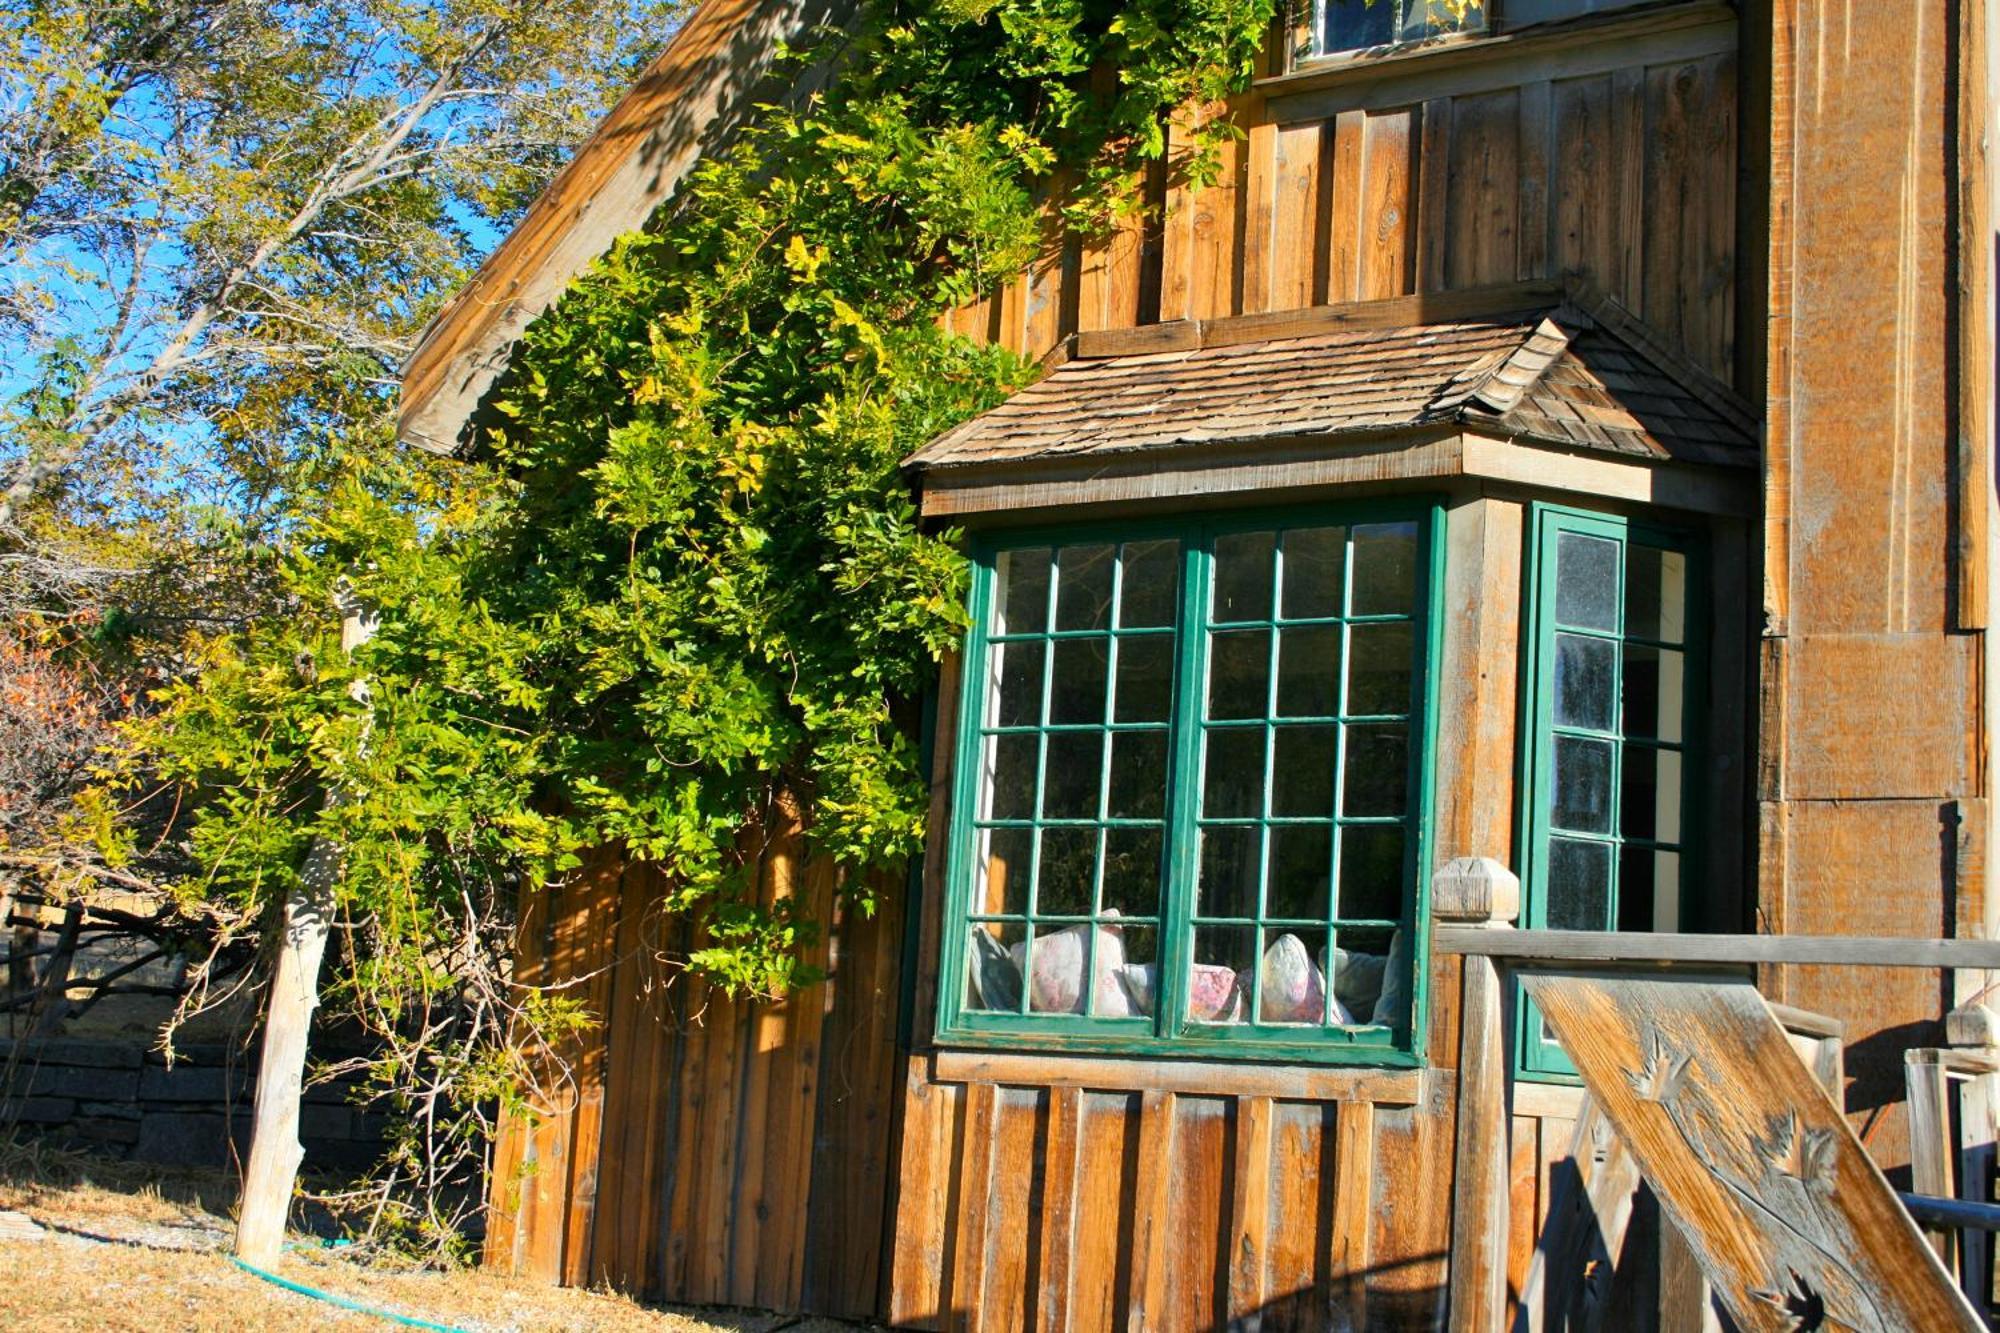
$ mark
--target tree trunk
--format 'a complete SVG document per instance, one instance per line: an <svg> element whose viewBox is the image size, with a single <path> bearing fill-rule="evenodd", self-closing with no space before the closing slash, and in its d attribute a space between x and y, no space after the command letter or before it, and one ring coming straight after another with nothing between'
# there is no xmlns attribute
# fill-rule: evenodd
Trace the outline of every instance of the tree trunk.
<svg viewBox="0 0 2000 1333"><path fill-rule="evenodd" d="M310 1022L317 1003L317 980L329 932L339 851L322 839L309 855L300 890L287 896L259 1061L250 1156L246 1169L235 1251L247 1263L269 1266L280 1257L290 1202L304 1150L297 1135Z"/></svg>
<svg viewBox="0 0 2000 1333"><path fill-rule="evenodd" d="M53 1037L59 1035L69 1011L67 991L83 914L82 904L73 902L66 907L56 947L41 978L38 995L31 1009L29 1037Z"/></svg>
<svg viewBox="0 0 2000 1333"><path fill-rule="evenodd" d="M317 1005L317 981L329 934L340 867L340 848L323 837L314 843L302 871L299 891L288 895L282 907L282 923L258 1067L250 1153L245 1172L235 1250L240 1260L266 1267L280 1259L291 1198L304 1152L297 1132L311 1018ZM343 598L342 648L349 653L372 636L376 619ZM366 703L366 687L356 686L355 698ZM329 801L338 800L338 792L328 792Z"/></svg>

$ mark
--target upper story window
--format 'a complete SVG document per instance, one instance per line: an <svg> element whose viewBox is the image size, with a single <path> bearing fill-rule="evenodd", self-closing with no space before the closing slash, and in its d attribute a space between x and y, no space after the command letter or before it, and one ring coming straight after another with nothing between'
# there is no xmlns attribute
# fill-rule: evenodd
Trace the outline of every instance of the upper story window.
<svg viewBox="0 0 2000 1333"><path fill-rule="evenodd" d="M1421 41L1450 34L1510 31L1536 24L1660 3L1656 0L1316 0L1312 56L1330 56Z"/></svg>
<svg viewBox="0 0 2000 1333"><path fill-rule="evenodd" d="M1260 521L1202 521L1011 540L978 552L946 940L940 1033L1101 1050L1196 1047L1212 1053L1380 1056L1410 1044L1418 874L1422 853L1434 512L1428 504L1399 502Z"/></svg>

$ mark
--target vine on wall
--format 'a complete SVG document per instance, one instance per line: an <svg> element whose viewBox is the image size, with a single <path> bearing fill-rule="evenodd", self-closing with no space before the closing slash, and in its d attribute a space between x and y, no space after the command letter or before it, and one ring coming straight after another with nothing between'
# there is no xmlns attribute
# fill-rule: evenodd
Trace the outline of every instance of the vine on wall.
<svg viewBox="0 0 2000 1333"><path fill-rule="evenodd" d="M668 871L673 909L704 922L708 943L685 964L735 991L773 995L813 979L798 959L817 925L756 904L739 835L783 795L802 804L815 848L850 872L894 866L918 849L924 816L911 707L964 627L965 566L954 534L923 531L897 464L912 450L1026 382L1028 366L942 332L937 316L1019 272L1041 240L1037 203L1060 175L1080 226L1131 205L1121 184L1165 147L1162 126L1176 107L1244 88L1278 0L932 0L868 5L857 25L787 59L837 62L829 90L792 112L770 107L730 148L700 165L650 231L624 239L528 331L499 394L500 420L477 463L441 468L402 456L385 440L340 440L316 461L282 566L298 615L209 641L203 662L130 732L118 770L85 804L103 842L119 845L122 803L144 774L172 787L200 874L187 896L253 931L321 836L340 844L348 962L333 998L387 1031L463 994L457 959L473 905L541 889L607 841ZM339 653L333 597L342 579L380 612L380 629L350 662ZM493 1060L459 1051L432 1063L476 1070L467 1098L505 1085ZM855 910L872 911L871 876L848 872L843 885ZM573 1006L542 1001L532 1019L574 1023ZM501 1043L509 1024L486 1023L478 1041ZM406 1048L395 1079L418 1079ZM365 709L347 686L368 681Z"/></svg>

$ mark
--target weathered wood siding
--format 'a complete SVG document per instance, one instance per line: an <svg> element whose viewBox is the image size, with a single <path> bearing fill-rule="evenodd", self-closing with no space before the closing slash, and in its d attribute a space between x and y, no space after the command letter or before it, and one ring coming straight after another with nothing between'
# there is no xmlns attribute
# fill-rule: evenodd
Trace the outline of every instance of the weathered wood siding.
<svg viewBox="0 0 2000 1333"><path fill-rule="evenodd" d="M662 955L683 956L695 942L665 918L661 880L651 868L606 862L557 894L536 899L522 928L519 975L533 984L569 983L601 1021L570 1056L570 1078L547 1077L535 1094L536 1116L507 1120L495 1151L487 1261L501 1268L570 1284L605 1284L663 1299L863 1315L877 1310L886 1208L890 1201L903 886L884 884L883 907L872 917L837 910L833 866L806 858L796 823L782 817L760 854L760 891L766 898L797 897L811 919L839 921L811 958L832 980L776 1004L737 1000L666 968Z"/></svg>
<svg viewBox="0 0 2000 1333"><path fill-rule="evenodd" d="M1232 116L1246 137L1222 146L1219 178L1199 188L1187 180L1187 117L1171 126L1169 164L1138 183L1150 207L1091 245L1056 234L1024 275L991 298L954 314L949 326L1038 358L1071 332L1290 309L1573 274L1588 277L1722 379L1736 376L1737 124L1737 18L1719 7L1700 6L1637 24L1515 38L1502 54L1471 47L1375 68L1271 80L1254 93L1199 114Z"/></svg>
<svg viewBox="0 0 2000 1333"><path fill-rule="evenodd" d="M1768 383L1760 749L1759 926L1776 932L1992 936L2000 927L2000 904L1991 891L1989 614L1992 313L1975 275L1990 272L1994 235L1961 213L1961 184L1991 188L1985 166L1954 132L1984 122L1988 72L1962 64L1982 46L1987 4L1916 0L1893 6L1778 0L1767 6L1771 44ZM1763 978L1766 995L1844 1020L1852 1044L1847 1109L1885 1169L1906 1163L1901 1051L1938 1042L1938 1019L1987 980L1975 974L1792 967Z"/></svg>

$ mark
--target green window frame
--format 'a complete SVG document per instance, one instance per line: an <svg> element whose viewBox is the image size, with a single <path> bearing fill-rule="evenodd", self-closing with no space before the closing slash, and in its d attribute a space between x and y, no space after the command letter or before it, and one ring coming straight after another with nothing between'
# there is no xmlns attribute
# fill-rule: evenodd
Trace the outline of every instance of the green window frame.
<svg viewBox="0 0 2000 1333"><path fill-rule="evenodd" d="M1532 508L1522 687L1522 923L1533 929L1676 930L1687 917L1687 898L1701 882L1698 775L1705 727L1707 588L1705 549L1699 533L1601 513L1539 503ZM1574 1069L1524 996L1518 1004L1517 1070L1531 1076L1573 1077Z"/></svg>
<svg viewBox="0 0 2000 1333"><path fill-rule="evenodd" d="M937 1030L940 1043L1037 1050L1415 1064L1421 1057L1428 859L1444 515L1434 498L977 535L954 774ZM1372 979L1384 1021L1344 1011L1342 993L1366 1001ZM1163 602L1158 573L1171 559L1173 587Z"/></svg>

